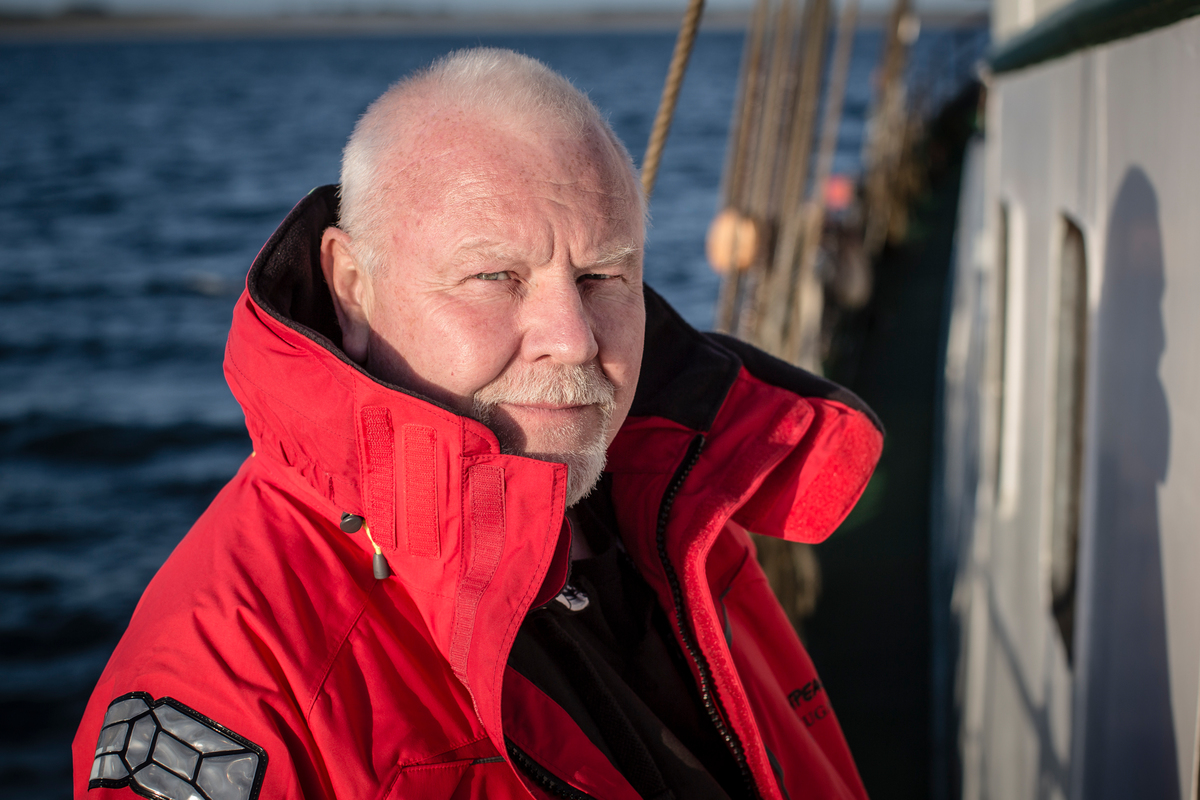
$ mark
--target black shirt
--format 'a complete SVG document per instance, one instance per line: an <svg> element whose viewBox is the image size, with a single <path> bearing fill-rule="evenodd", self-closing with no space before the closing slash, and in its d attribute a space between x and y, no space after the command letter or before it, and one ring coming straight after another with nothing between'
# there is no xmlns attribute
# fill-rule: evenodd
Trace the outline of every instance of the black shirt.
<svg viewBox="0 0 1200 800"><path fill-rule="evenodd" d="M529 613L518 633L508 663L562 707L643 798L740 798L746 794L736 763L705 711L693 676L658 600L621 546L611 496L609 475L605 475L594 492L574 508L574 535L584 535L594 556L573 562L566 588L553 601Z"/></svg>

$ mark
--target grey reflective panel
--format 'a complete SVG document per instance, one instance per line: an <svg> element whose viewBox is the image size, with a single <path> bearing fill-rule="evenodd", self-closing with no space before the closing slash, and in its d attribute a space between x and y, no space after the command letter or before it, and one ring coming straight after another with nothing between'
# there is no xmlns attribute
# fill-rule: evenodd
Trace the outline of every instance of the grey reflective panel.
<svg viewBox="0 0 1200 800"><path fill-rule="evenodd" d="M135 696L113 702L108 712L108 722L101 729L88 788L130 786L137 794L157 800L257 800L268 758L263 749L171 698L155 700L140 692Z"/></svg>
<svg viewBox="0 0 1200 800"><path fill-rule="evenodd" d="M149 706L141 698L129 698L124 700L115 702L110 706L105 716L104 722L106 726L115 722L129 720L149 710Z"/></svg>
<svg viewBox="0 0 1200 800"><path fill-rule="evenodd" d="M160 733L155 744L152 758L154 762L169 769L190 780L194 774L199 755L196 751L166 733Z"/></svg>
<svg viewBox="0 0 1200 800"><path fill-rule="evenodd" d="M124 778L129 774L119 755L110 754L97 758L93 771L95 778L113 780Z"/></svg>
<svg viewBox="0 0 1200 800"><path fill-rule="evenodd" d="M240 750L244 749L241 745L219 733L207 725L169 706L162 706L154 712L163 728L185 742L204 753Z"/></svg>
<svg viewBox="0 0 1200 800"><path fill-rule="evenodd" d="M196 782L212 800L247 800L250 795L258 765L258 756L249 752L238 755L208 756L203 759Z"/></svg>
<svg viewBox="0 0 1200 800"><path fill-rule="evenodd" d="M133 775L133 782L148 790L155 792L169 800L205 800L202 796L190 785L166 770L152 764Z"/></svg>
<svg viewBox="0 0 1200 800"><path fill-rule="evenodd" d="M96 756L106 752L118 752L123 748L127 731L129 727L128 723L124 722L102 729L95 752Z"/></svg>
<svg viewBox="0 0 1200 800"><path fill-rule="evenodd" d="M134 769L143 764L149 757L150 745L157 727L153 716L147 715L134 723L128 746L126 750L126 760L129 766Z"/></svg>

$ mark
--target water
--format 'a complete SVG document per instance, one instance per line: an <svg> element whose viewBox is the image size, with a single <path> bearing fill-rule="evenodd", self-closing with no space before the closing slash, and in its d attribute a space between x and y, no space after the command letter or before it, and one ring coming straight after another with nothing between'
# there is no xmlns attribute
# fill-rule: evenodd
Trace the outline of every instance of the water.
<svg viewBox="0 0 1200 800"><path fill-rule="evenodd" d="M220 365L231 311L253 256L294 202L315 185L335 182L343 139L367 104L398 76L448 50L479 43L510 47L542 59L590 93L637 157L647 139L673 44L673 34L620 34L0 45L0 713L0 782L6 797L69 797L69 744L84 703L146 582L250 450L240 411L224 383ZM646 261L646 278L698 327L709 327L718 284L703 260L703 235L714 210L742 44L741 33L703 33L694 54L656 190ZM856 170L880 34L865 30L858 37L836 170ZM917 49L933 55L956 35L924 34Z"/></svg>

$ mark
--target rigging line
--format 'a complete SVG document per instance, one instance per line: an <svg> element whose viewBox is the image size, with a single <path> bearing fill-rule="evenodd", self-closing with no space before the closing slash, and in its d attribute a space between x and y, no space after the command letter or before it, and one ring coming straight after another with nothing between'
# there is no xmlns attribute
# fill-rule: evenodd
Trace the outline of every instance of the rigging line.
<svg viewBox="0 0 1200 800"><path fill-rule="evenodd" d="M689 6L681 24L660 102L642 165L641 178L644 195L648 201L653 192L662 152L672 121L679 93L694 44L703 10L705 0L690 0Z"/></svg>
<svg viewBox="0 0 1200 800"><path fill-rule="evenodd" d="M786 359L820 375L821 364L820 339L824 288L815 271L825 219L824 187L830 176L837 147L842 111L858 13L858 0L846 0L838 24L838 30L829 80L815 171L809 192L809 198L802 211L803 225L799 263L799 279L796 284L790 325L784 350Z"/></svg>

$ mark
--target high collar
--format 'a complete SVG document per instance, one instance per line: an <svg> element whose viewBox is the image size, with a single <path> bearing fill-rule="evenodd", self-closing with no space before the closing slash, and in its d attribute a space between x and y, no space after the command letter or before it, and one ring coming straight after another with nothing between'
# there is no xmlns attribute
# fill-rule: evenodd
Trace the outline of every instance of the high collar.
<svg viewBox="0 0 1200 800"><path fill-rule="evenodd" d="M396 576L383 581L383 592L407 594L404 602L418 611L437 648L469 691L481 720L501 752L500 687L494 653L508 653L517 625L531 606L550 599L565 578L569 539L563 527L567 467L501 453L496 436L489 428L425 398L370 376L342 353L331 300L319 267L319 243L324 229L336 219L333 188L312 192L289 215L256 258L235 311L225 357L226 378L243 409L261 470L300 494L335 530L343 512L365 517L364 529L355 536L369 561L368 530Z"/></svg>

